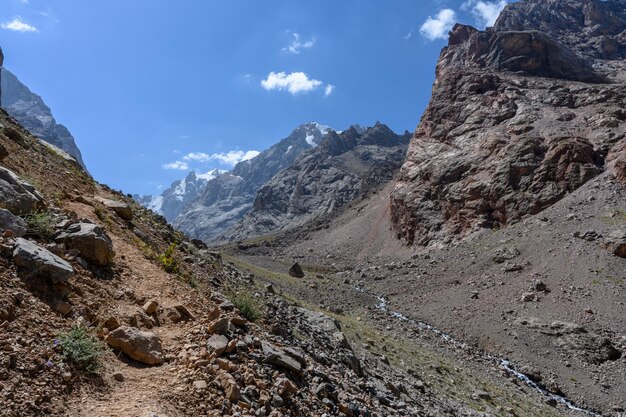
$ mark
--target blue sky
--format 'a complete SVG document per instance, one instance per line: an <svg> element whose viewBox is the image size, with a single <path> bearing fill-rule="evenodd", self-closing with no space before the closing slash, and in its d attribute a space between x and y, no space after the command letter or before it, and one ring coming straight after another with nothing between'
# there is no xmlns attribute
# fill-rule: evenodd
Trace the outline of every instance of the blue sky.
<svg viewBox="0 0 626 417"><path fill-rule="evenodd" d="M315 121L341 129L356 123L366 126L381 120L396 131L414 130L430 96L436 62L450 27L457 21L480 27L491 24L506 1L446 0L266 0L131 0L4 0L0 16L0 43L5 53L5 67L13 72L51 107L57 121L66 125L74 135L88 167L97 180L130 193L154 194L192 169L203 173L212 168L229 169L234 162L267 148L304 122Z"/></svg>

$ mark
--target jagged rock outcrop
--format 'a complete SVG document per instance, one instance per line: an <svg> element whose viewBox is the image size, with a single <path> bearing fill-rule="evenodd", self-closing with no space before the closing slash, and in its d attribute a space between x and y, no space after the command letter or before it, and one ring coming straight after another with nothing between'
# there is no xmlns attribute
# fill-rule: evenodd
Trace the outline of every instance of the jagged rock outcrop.
<svg viewBox="0 0 626 417"><path fill-rule="evenodd" d="M392 179L404 160L410 135L408 131L404 136L397 135L385 125L378 123L374 127L359 131L353 127L340 133L331 132L324 138L319 147L303 153L292 165L279 173L258 190L252 209L243 220L225 234L223 238L240 239L295 228L309 221L334 212L370 191Z"/></svg>
<svg viewBox="0 0 626 417"><path fill-rule="evenodd" d="M65 151L74 158L85 169L81 153L75 142L74 138L66 127L56 122L49 107L45 103L42 98L34 93L12 73L0 65L1 78L0 93L0 105L25 128L35 136Z"/></svg>
<svg viewBox="0 0 626 417"><path fill-rule="evenodd" d="M195 238L210 241L220 236L228 229L243 217L252 207L257 190L266 182L282 169L289 167L302 152L317 146L321 141L324 135L334 130L330 127L311 122L298 127L287 137L252 159L238 163L230 173L226 173L208 182L204 189L195 201L183 210L181 214L173 223L175 227Z"/></svg>
<svg viewBox="0 0 626 417"><path fill-rule="evenodd" d="M393 222L398 236L410 244L426 245L444 242L482 228L501 227L526 215L540 212L609 167L616 176L623 177L626 116L626 2L589 0L543 1L526 0L508 5L492 28L483 31L457 24L450 34L449 44L441 53L431 100L414 135L391 200Z"/></svg>

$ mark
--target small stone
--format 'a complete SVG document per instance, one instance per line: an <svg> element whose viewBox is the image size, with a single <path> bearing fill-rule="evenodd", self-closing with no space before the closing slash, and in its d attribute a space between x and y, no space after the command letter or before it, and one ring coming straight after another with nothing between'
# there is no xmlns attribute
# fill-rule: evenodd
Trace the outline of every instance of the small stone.
<svg viewBox="0 0 626 417"><path fill-rule="evenodd" d="M114 380L118 382L123 382L125 380L124 376L121 372L117 372L112 375Z"/></svg>
<svg viewBox="0 0 626 417"><path fill-rule="evenodd" d="M193 382L194 389L198 391L201 391L207 389L208 385L207 385L206 381L202 380L197 380Z"/></svg>
<svg viewBox="0 0 626 417"><path fill-rule="evenodd" d="M149 300L144 304L143 309L146 313L150 315L155 313L157 311L158 307L158 302L155 300Z"/></svg>
<svg viewBox="0 0 626 417"><path fill-rule="evenodd" d="M524 302L530 302L534 300L535 300L536 294L532 292L527 292L523 294L521 299L523 303Z"/></svg>
<svg viewBox="0 0 626 417"><path fill-rule="evenodd" d="M299 263L295 262L290 268L288 272L290 276L298 278L303 278L305 275Z"/></svg>

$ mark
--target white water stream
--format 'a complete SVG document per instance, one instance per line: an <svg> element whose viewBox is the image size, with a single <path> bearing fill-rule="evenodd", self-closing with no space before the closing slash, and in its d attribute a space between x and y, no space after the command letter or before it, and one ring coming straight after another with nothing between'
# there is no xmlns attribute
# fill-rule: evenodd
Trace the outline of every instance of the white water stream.
<svg viewBox="0 0 626 417"><path fill-rule="evenodd" d="M602 417L602 415L586 409L576 406L573 402L562 396L551 393L533 381L526 375L518 371L515 365L509 361L483 352L477 352L477 354L490 361L497 363L499 367L525 384L538 392L545 397L554 400L572 410L594 417ZM393 317L416 326L422 330L426 330L435 334L444 341L453 345L458 348L467 349L467 344L458 341L449 335L437 328L429 324L411 319L400 313L393 311L388 308L387 301L383 296L376 296L379 302L375 307L379 310L388 313ZM354 286L356 290L363 293L367 293L362 287Z"/></svg>

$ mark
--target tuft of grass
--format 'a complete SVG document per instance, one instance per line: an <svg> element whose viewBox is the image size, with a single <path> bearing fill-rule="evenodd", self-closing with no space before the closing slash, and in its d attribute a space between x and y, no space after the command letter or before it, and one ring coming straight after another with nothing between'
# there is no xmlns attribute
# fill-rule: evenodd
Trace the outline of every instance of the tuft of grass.
<svg viewBox="0 0 626 417"><path fill-rule="evenodd" d="M172 243L164 253L158 256L157 260L158 260L159 264L163 270L169 273L177 273L179 269L177 261L174 257L174 252L177 244Z"/></svg>
<svg viewBox="0 0 626 417"><path fill-rule="evenodd" d="M67 361L73 364L78 368L89 373L96 373L101 369L102 365L100 359L104 352L104 348L102 343L88 331L85 327L74 325L70 330L59 334L57 339L63 358Z"/></svg>
<svg viewBox="0 0 626 417"><path fill-rule="evenodd" d="M253 298L248 292L243 292L235 296L232 300L231 300L233 304L241 313L248 321L254 322L261 318L263 314L257 303Z"/></svg>
<svg viewBox="0 0 626 417"><path fill-rule="evenodd" d="M55 231L56 218L55 218L54 214L48 211L41 212L35 213L26 216L26 222L28 227L34 232L44 238L49 239L54 235Z"/></svg>

